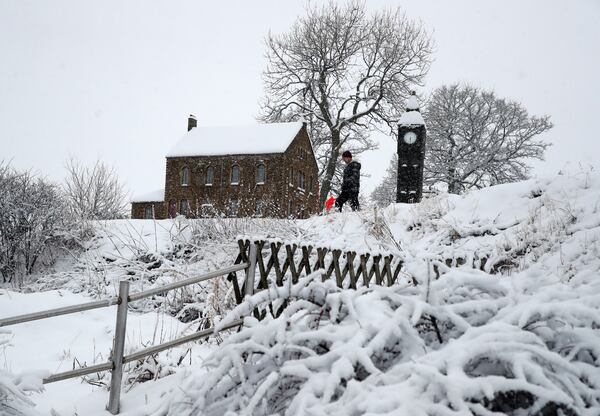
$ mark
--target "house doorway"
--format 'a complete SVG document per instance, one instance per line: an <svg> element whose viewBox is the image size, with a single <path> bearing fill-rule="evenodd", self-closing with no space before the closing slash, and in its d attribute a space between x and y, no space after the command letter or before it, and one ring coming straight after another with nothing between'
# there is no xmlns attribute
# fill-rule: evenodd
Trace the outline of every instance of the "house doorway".
<svg viewBox="0 0 600 416"><path fill-rule="evenodd" d="M172 200L169 201L168 213L168 217L171 218L175 218L177 214L177 205L176 201L172 199Z"/></svg>

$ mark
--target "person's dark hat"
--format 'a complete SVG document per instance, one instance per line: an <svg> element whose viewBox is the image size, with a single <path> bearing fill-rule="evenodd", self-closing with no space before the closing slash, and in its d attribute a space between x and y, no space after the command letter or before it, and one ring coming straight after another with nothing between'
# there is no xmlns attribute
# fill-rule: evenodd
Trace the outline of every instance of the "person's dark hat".
<svg viewBox="0 0 600 416"><path fill-rule="evenodd" d="M352 153L349 151L347 150L342 153L342 157L347 157L352 158Z"/></svg>

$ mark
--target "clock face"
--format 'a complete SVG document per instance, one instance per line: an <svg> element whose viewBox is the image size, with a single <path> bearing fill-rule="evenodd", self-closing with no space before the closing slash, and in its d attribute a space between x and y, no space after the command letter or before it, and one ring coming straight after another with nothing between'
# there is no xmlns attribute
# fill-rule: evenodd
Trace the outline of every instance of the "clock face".
<svg viewBox="0 0 600 416"><path fill-rule="evenodd" d="M417 137L416 133L412 132L408 132L406 133L405 133L403 138L404 142L408 144L412 144L416 142L417 138Z"/></svg>

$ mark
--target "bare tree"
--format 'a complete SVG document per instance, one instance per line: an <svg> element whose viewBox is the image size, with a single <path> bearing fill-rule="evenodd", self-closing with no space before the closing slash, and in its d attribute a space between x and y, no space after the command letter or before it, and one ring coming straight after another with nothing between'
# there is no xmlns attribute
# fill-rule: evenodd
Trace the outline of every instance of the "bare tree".
<svg viewBox="0 0 600 416"><path fill-rule="evenodd" d="M67 174L65 181L65 192L71 214L78 220L99 220L121 218L127 216L128 206L124 186L120 183L116 171L99 160L90 168L81 164L74 159L70 159L66 164Z"/></svg>
<svg viewBox="0 0 600 416"><path fill-rule="evenodd" d="M526 109L516 102L496 97L494 93L466 85L455 84L441 87L434 91L424 111L428 134L424 174L428 183L446 183L450 193L460 193L465 190L526 179L530 170L529 159L543 159L544 151L549 145L536 137L540 134L549 130L552 126L548 116L537 117L529 115Z"/></svg>
<svg viewBox="0 0 600 416"><path fill-rule="evenodd" d="M363 4L357 2L341 5L331 2L321 7L308 7L306 15L298 19L289 32L279 35L269 34L266 40L268 65L264 73L266 97L263 103L260 118L267 122L298 120L307 122L320 167L320 201L324 202L338 176L340 150L350 149L356 154L376 146L367 134L374 129L385 130L399 118L403 102L415 85L421 85L431 63L432 41L420 23L409 20L399 9L367 14Z"/></svg>
<svg viewBox="0 0 600 416"><path fill-rule="evenodd" d="M390 164L381 183L375 188L371 194L371 198L374 203L379 206L384 207L392 203L396 202L397 176L398 172L398 155L394 153L390 162Z"/></svg>

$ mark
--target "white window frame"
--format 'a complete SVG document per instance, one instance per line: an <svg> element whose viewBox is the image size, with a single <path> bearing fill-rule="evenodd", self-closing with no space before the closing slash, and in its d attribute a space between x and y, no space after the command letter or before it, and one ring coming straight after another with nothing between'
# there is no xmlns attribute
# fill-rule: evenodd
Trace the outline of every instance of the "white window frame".
<svg viewBox="0 0 600 416"><path fill-rule="evenodd" d="M256 169L256 184L259 185L264 185L266 182L266 174L267 176L266 168L266 164L262 162L258 164ZM263 169L263 175L262 180L259 180L259 174L261 166Z"/></svg>
<svg viewBox="0 0 600 416"><path fill-rule="evenodd" d="M214 167L212 166L208 166L205 173L204 178L204 185L207 186L213 186L214 180ZM208 181L209 177L209 172L213 173L212 174L210 182Z"/></svg>
<svg viewBox="0 0 600 416"><path fill-rule="evenodd" d="M233 164L230 170L230 185L238 185L240 184L241 174L241 170L238 164ZM237 181L234 181L233 175L234 169L236 169L237 167Z"/></svg>
<svg viewBox="0 0 600 416"><path fill-rule="evenodd" d="M190 170L188 166L185 166L181 169L180 174L180 185L186 187L190 185Z"/></svg>

